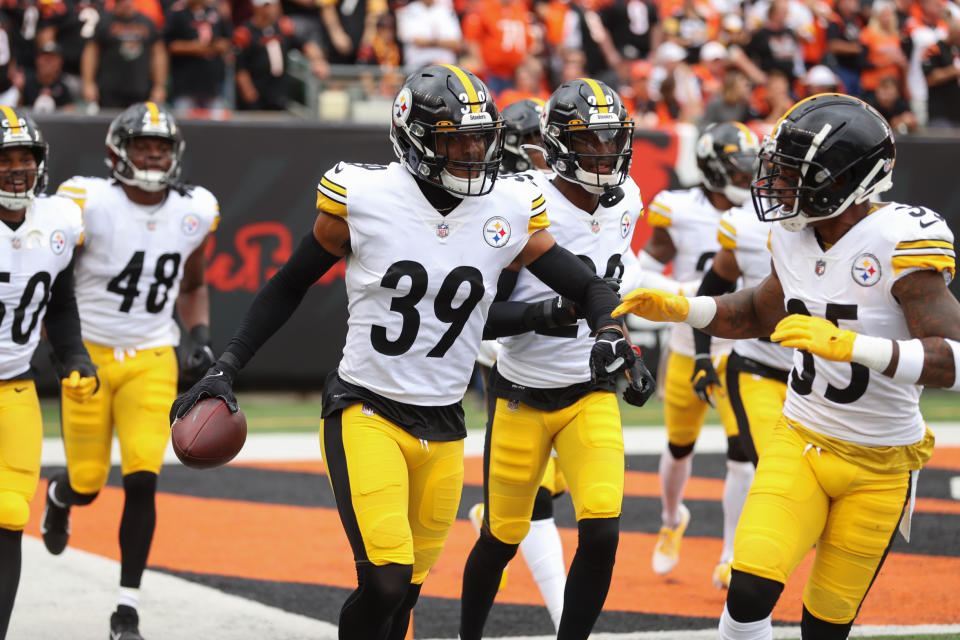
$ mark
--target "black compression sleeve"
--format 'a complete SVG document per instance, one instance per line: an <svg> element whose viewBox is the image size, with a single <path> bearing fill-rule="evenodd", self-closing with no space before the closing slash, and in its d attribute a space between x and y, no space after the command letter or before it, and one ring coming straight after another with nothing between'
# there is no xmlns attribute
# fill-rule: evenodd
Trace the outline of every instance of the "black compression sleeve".
<svg viewBox="0 0 960 640"><path fill-rule="evenodd" d="M491 306L483 332L483 339L487 340L524 333L530 330L525 321L525 315L529 304L524 302L506 301L502 302L494 302Z"/></svg>
<svg viewBox="0 0 960 640"><path fill-rule="evenodd" d="M593 331L605 326L621 326L609 315L619 303L620 297L606 284L582 261L569 251L556 244L526 267L531 273L558 293L575 301L584 310L588 324Z"/></svg>
<svg viewBox="0 0 960 640"><path fill-rule="evenodd" d="M63 364L72 356L86 353L81 337L81 331L75 292L75 287L73 267L75 262L71 261L67 268L60 272L56 278L51 288L51 293L44 322L48 339L58 360Z"/></svg>
<svg viewBox="0 0 960 640"><path fill-rule="evenodd" d="M311 286L341 258L324 250L311 231L304 237L283 266L259 291L226 349L221 359L225 358L234 369L238 370L243 367L261 346L278 330L294 312Z"/></svg>
<svg viewBox="0 0 960 640"><path fill-rule="evenodd" d="M704 276L698 289L697 295L706 295L717 296L734 291L736 287L736 283L725 279L711 268ZM709 354L712 340L710 335L694 328L693 332L695 349L695 354Z"/></svg>

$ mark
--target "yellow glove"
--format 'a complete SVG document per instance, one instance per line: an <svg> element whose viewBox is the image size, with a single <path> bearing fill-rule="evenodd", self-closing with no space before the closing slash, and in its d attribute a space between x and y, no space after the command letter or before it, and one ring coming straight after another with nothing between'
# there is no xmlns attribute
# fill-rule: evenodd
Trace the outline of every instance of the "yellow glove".
<svg viewBox="0 0 960 640"><path fill-rule="evenodd" d="M826 319L797 314L787 316L778 323L770 337L771 341L778 342L784 347L800 349L828 360L842 362L852 362L853 348L857 333L839 328Z"/></svg>
<svg viewBox="0 0 960 640"><path fill-rule="evenodd" d="M75 370L70 373L69 377L62 379L62 387L64 395L71 401L79 403L83 403L89 400L94 394L99 387L99 382L98 378L95 374L88 377L81 377L81 373Z"/></svg>
<svg viewBox="0 0 960 640"><path fill-rule="evenodd" d="M686 297L655 289L638 288L624 296L622 302L612 313L613 317L631 313L649 320L659 322L682 322L687 318L690 308L689 302Z"/></svg>

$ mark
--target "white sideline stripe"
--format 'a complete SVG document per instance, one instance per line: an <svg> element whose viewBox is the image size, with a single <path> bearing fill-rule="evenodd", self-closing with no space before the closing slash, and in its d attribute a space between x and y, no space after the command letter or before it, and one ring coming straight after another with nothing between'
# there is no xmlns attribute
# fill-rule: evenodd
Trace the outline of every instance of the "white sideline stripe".
<svg viewBox="0 0 960 640"><path fill-rule="evenodd" d="M956 500L960 500L960 476L956 476L951 478L950 483L950 493L952 498Z"/></svg>
<svg viewBox="0 0 960 640"><path fill-rule="evenodd" d="M716 639L718 631L714 629L707 630L661 631L622 633L591 633L590 640L683 640ZM960 632L960 625L879 626L854 626L849 637L865 637L881 635L896 636L927 634L944 634ZM799 638L800 630L799 626L774 626L773 637L778 639L795 640ZM496 640L554 640L556 636L513 636L511 637L497 637ZM447 639L432 639L436 640L449 640Z"/></svg>
<svg viewBox="0 0 960 640"><path fill-rule="evenodd" d="M321 460L319 433L271 433L267 434L250 434L243 449L234 461L240 462ZM627 454L659 454L666 446L666 427L636 427L626 426L624 430L625 450ZM705 425L696 444L696 451L702 453L722 453L726 451L726 437L722 428L717 425ZM930 423L938 446L960 446L960 422ZM65 457L62 441L58 438L46 438L43 445L42 466L65 466ZM479 458L483 454L484 435L482 430L470 430L465 443L465 455ZM180 464L169 445L164 460L164 464ZM112 453L112 464L120 464L119 448L115 446Z"/></svg>
<svg viewBox="0 0 960 640"><path fill-rule="evenodd" d="M22 574L8 634L9 638L29 638L33 640L61 640L65 638L106 638L109 634L109 616L117 606L119 565L116 561L68 547L60 557L49 554L39 539L24 535ZM302 640L306 638L321 640L337 640L336 625L283 610L170 575L148 570L143 577L143 597L139 607L141 616L140 629L145 637L169 640L192 640L196 638L209 638L217 640Z"/></svg>

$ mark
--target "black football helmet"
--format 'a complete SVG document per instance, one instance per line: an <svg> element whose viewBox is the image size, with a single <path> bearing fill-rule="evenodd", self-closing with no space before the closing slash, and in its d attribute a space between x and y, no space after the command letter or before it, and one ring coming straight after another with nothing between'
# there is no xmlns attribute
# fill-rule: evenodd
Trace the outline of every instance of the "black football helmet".
<svg viewBox="0 0 960 640"><path fill-rule="evenodd" d="M152 192L160 191L169 186L174 186L180 176L182 155L185 147L185 143L172 113L164 107L153 102L141 102L128 107L111 122L106 138L106 146L108 150L107 164L114 178L123 183ZM165 171L151 170L141 170L134 165L128 154L127 145L130 140L139 137L150 137L168 140L172 143L172 161L169 169Z"/></svg>
<svg viewBox="0 0 960 640"><path fill-rule="evenodd" d="M772 133L762 144L757 176L751 185L752 198L759 218L764 221L781 221L785 228L795 231L805 228L808 223L838 216L853 204L859 204L892 187L892 171L895 159L895 142L888 123L873 107L848 95L828 93L812 96L798 103L779 120Z"/></svg>
<svg viewBox="0 0 960 640"><path fill-rule="evenodd" d="M537 168L528 151L524 149L524 145L542 146L540 131L540 119L543 112L545 103L541 100L533 98L528 98L513 103L504 108L502 112L505 128L504 137L502 169L507 173L517 173Z"/></svg>
<svg viewBox="0 0 960 640"><path fill-rule="evenodd" d="M741 205L750 198L750 184L756 172L759 149L759 141L756 135L742 123L736 122L712 123L704 131L698 140L696 152L698 167L702 175L702 184L708 190L722 194L735 205Z"/></svg>
<svg viewBox="0 0 960 640"><path fill-rule="evenodd" d="M579 78L564 83L555 91L547 102L541 117L541 132L549 166L562 178L581 185L589 192L599 194L622 184L628 176L632 151L632 136L634 125L619 95L603 82L588 78Z"/></svg>
<svg viewBox="0 0 960 640"><path fill-rule="evenodd" d="M432 183L457 196L476 196L488 194L493 188L502 160L502 139L503 121L486 85L469 71L453 65L442 64L425 67L408 76L394 101L390 137L396 154L400 161L415 177Z"/></svg>
<svg viewBox="0 0 960 640"><path fill-rule="evenodd" d="M19 147L27 147L34 156L37 166L34 173L32 186L25 187L23 191L12 191L0 190L0 206L10 210L21 210L27 207L35 197L44 191L47 179L48 145L34 120L22 109L2 105L0 109L0 149Z"/></svg>

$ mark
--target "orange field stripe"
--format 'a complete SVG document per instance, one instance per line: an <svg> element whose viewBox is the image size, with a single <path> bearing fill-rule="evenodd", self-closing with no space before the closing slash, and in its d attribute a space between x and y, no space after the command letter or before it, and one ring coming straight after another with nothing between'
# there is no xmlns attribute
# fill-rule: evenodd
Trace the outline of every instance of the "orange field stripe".
<svg viewBox="0 0 960 640"><path fill-rule="evenodd" d="M183 571L265 580L327 585L352 589L356 583L352 554L335 510L193 497L158 493L158 523L149 565ZM614 580L606 605L607 609L688 616L717 617L722 608L725 593L711 588L711 573L721 551L719 539L686 537L679 567L666 579L651 573L649 557L655 538L653 534L626 532L622 533ZM950 587L960 574L960 558L892 553L857 622L864 624L942 624L956 622L956 611L960 611L960 589ZM123 490L115 487L105 487L92 506L73 509L70 546L118 560L116 529L122 509ZM451 598L460 594L463 564L476 538L470 523L459 520L454 524L445 550L426 583L422 595ZM538 591L522 560L513 561L507 587L498 597L498 602L534 605L540 604ZM800 600L811 557L807 558L788 585L774 615L777 620L793 622L800 620ZM45 490L42 486L31 505L32 517L26 533L38 537ZM568 567L576 545L577 530L561 529Z"/></svg>
<svg viewBox="0 0 960 640"><path fill-rule="evenodd" d="M936 447L930 460L925 466L925 468L936 468L960 471L960 447Z"/></svg>

